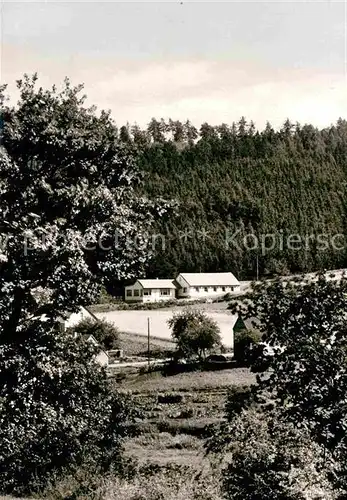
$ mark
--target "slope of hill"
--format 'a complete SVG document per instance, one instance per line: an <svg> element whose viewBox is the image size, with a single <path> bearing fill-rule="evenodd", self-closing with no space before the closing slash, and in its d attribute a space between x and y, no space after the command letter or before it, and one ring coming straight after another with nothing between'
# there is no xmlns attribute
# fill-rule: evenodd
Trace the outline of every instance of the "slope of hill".
<svg viewBox="0 0 347 500"><path fill-rule="evenodd" d="M253 124L241 119L237 124L214 127L204 124L199 133L188 123L153 121L145 131L134 128L122 139L134 143L140 150L139 165L144 174L144 181L139 190L152 198L161 197L178 201L177 211L157 220L155 235L149 243L156 248L156 257L149 270L149 276L172 276L183 269L187 272L231 270L244 279L256 276L257 260L260 276L346 267L347 260L345 238L346 218L347 154L347 122L341 119L331 128L319 130L310 125L293 125L287 121L278 132L269 125L261 132L256 131Z"/></svg>

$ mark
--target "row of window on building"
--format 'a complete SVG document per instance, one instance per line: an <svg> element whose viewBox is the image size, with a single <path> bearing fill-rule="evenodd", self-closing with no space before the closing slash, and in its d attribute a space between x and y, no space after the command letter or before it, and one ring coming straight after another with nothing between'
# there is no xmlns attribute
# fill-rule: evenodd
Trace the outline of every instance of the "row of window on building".
<svg viewBox="0 0 347 500"><path fill-rule="evenodd" d="M152 294L152 289L145 289L141 290L137 289L132 290L127 288L126 292L126 296L128 297L132 297L132 296L136 297L149 296ZM160 295L163 296L170 296L172 290L168 289L160 289Z"/></svg>
<svg viewBox="0 0 347 500"><path fill-rule="evenodd" d="M127 288L126 292L126 296L129 297L135 296L134 297L150 296L152 293L152 289L145 289L141 290L137 289L132 290ZM216 292L220 291L222 292L226 292L226 286L219 287L213 286L215 287L194 287L194 289L197 293L202 292L207 292L211 291ZM171 296L171 290L169 289L159 289L160 296ZM187 293L188 288L183 287L183 293ZM228 287L228 290L233 291L234 287Z"/></svg>
<svg viewBox="0 0 347 500"><path fill-rule="evenodd" d="M215 292L221 291L224 292L226 291L226 287L225 286L219 287L214 286L212 287L208 287L204 286L206 287L194 287L193 289L198 293L203 291L206 292L212 291ZM188 289L189 288L184 287L183 289L183 293L187 293ZM233 291L233 287L227 287L232 291Z"/></svg>

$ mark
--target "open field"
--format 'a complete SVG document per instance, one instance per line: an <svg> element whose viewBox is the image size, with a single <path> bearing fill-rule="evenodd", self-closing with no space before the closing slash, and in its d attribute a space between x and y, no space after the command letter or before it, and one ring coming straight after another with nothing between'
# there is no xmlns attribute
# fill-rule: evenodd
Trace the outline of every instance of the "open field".
<svg viewBox="0 0 347 500"><path fill-rule="evenodd" d="M147 338L142 335L138 335L131 333L121 332L119 335L119 348L124 350L124 353L128 356L147 356L148 350ZM150 347L151 355L160 354L164 354L173 351L175 348L175 343L170 340L151 338Z"/></svg>
<svg viewBox="0 0 347 500"><path fill-rule="evenodd" d="M142 375L138 375L132 378L128 378L121 387L130 390L134 393L147 393L167 391L199 391L214 390L228 387L232 385L244 385L254 383L256 379L254 374L250 372L247 368L232 368L232 369L209 371L198 371L168 376L164 376L159 372L155 372Z"/></svg>
<svg viewBox="0 0 347 500"><path fill-rule="evenodd" d="M141 411L144 417L136 424L141 434L127 441L126 450L127 455L136 459L142 465L154 464L158 466L165 466L169 464L175 464L197 470L208 466L208 461L204 455L204 449L203 445L207 426L221 421L224 415L224 409L228 388L233 385L249 385L255 382L255 376L247 369L236 368L209 372L195 372L163 377L159 372L144 375L130 376L121 385L122 390L130 390L135 400L136 405Z"/></svg>
<svg viewBox="0 0 347 500"><path fill-rule="evenodd" d="M166 322L177 312L182 311L182 307L173 307L169 309L149 310L133 310L129 311L121 310L113 311L102 313L96 313L96 316L112 323L121 331L127 333L131 333L144 336L148 335L148 317L150 320L151 338L158 339L171 340L171 330ZM222 342L227 347L233 347L233 327L237 319L237 315L232 314L226 310L226 306L217 308L218 304L204 304L204 309L209 316L216 321L221 331ZM214 306L209 308L206 306Z"/></svg>

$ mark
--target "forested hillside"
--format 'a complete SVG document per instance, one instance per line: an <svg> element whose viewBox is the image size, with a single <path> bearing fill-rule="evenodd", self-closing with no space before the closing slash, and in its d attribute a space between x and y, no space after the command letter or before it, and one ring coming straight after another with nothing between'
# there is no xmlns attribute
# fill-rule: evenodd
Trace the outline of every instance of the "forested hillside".
<svg viewBox="0 0 347 500"><path fill-rule="evenodd" d="M157 255L149 270L149 275L163 277L175 275L177 271L232 271L242 278L256 277L257 256L260 275L334 268L347 266L347 256L343 236L346 228L347 134L347 121L340 119L335 126L321 130L309 125L292 124L287 120L281 129L276 131L268 124L262 132L242 118L237 124L212 127L205 122L198 131L190 123L151 121L146 130L128 126L120 128L120 138L125 142L131 142L140 150L139 165L145 176L141 190L152 198L159 197L177 200L179 208L167 218L157 221L157 232L165 235L165 249L161 248L162 239L157 239ZM263 240L268 248L265 252L260 246ZM274 236L264 237L268 232ZM289 234L292 239L288 245Z"/></svg>

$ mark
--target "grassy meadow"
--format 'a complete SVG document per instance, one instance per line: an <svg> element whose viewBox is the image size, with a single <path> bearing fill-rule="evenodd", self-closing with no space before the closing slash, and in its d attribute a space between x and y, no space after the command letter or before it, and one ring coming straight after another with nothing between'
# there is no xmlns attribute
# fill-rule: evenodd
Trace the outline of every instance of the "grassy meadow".
<svg viewBox="0 0 347 500"><path fill-rule="evenodd" d="M131 436L125 443L125 456L133 465L135 471L127 477L119 477L115 475L91 477L89 473L82 470L74 475L69 475L48 487L43 493L33 498L44 500L195 500L220 500L224 498L221 491L219 471L204 454L204 443L209 425L219 422L223 418L225 402L228 388L233 385L247 385L255 382L255 376L246 368L229 369L208 371L197 371L164 376L160 371L145 373L128 371L122 373L122 377L114 376L114 384L119 390L130 393L139 412L139 416L133 425ZM18 500L12 497L0 497L0 500ZM134 349L142 346L140 341Z"/></svg>
<svg viewBox="0 0 347 500"><path fill-rule="evenodd" d="M232 385L245 385L255 382L255 377L248 369L240 368L235 369L186 373L170 376L163 376L158 372L130 377L120 385L123 389L130 390L135 400L136 404L143 412L143 420L138 424L142 434L129 440L127 444L127 455L137 459L142 464L153 464L164 466L171 464L184 465L198 470L209 465L204 457L203 444L207 426L223 419L225 400L228 388Z"/></svg>

